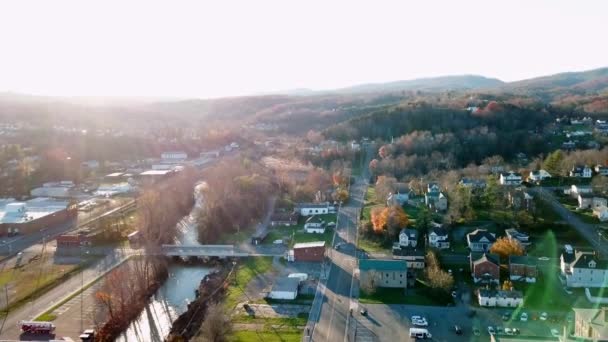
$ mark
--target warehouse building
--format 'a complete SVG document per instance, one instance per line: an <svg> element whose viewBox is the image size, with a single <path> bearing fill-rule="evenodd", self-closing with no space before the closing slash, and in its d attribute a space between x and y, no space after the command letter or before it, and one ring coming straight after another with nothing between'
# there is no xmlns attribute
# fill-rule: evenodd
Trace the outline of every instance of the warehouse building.
<svg viewBox="0 0 608 342"><path fill-rule="evenodd" d="M25 202L20 202L10 198L8 199L0 199L0 235L4 236L8 235L23 234L28 234L67 221L75 216L77 212L76 207L71 205L68 201L64 201L47 198L35 198Z"/></svg>

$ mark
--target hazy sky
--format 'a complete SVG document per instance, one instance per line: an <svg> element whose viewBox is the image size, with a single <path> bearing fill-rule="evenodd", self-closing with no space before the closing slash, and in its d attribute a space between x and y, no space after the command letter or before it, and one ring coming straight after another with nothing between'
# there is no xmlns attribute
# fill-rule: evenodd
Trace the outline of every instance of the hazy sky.
<svg viewBox="0 0 608 342"><path fill-rule="evenodd" d="M584 70L608 65L608 1L560 0L450 1L342 1L326 0L228 1L224 0L176 1L32 1L0 1L0 90L50 95L70 95L183 96L214 97L299 88L326 89L368 82L376 82L453 74L479 74L508 81L565 71Z"/></svg>

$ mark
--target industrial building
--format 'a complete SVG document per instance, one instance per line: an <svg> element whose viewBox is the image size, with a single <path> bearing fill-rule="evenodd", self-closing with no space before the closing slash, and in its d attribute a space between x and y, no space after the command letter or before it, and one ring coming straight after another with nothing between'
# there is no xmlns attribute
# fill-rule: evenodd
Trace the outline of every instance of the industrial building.
<svg viewBox="0 0 608 342"><path fill-rule="evenodd" d="M32 233L53 225L65 222L75 216L77 212L75 206L70 206L68 201L57 200L48 198L36 198L23 202L17 201L11 198L6 199L0 199L0 235L25 234Z"/></svg>

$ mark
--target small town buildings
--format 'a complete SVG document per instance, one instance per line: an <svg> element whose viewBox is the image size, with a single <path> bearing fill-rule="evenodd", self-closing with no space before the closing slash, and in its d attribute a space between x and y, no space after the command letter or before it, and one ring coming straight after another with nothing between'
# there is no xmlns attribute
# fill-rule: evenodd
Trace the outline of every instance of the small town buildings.
<svg viewBox="0 0 608 342"><path fill-rule="evenodd" d="M418 240L418 231L415 229L402 229L399 235L399 246L402 247L416 247Z"/></svg>
<svg viewBox="0 0 608 342"><path fill-rule="evenodd" d="M508 201L512 208L519 210L533 211L534 207L534 198L529 191L524 188L517 188L508 192L507 195Z"/></svg>
<svg viewBox="0 0 608 342"><path fill-rule="evenodd" d="M321 234L325 233L326 224L325 223L323 219L316 215L314 215L309 217L304 225L304 229L306 233L316 233Z"/></svg>
<svg viewBox="0 0 608 342"><path fill-rule="evenodd" d="M430 247L441 249L449 249L450 247L449 237L447 229L440 225L433 225L429 228L428 235L428 243Z"/></svg>
<svg viewBox="0 0 608 342"><path fill-rule="evenodd" d="M95 190L93 194L97 196L108 197L112 197L119 194L123 194L131 192L135 190L133 186L127 182L111 184L102 184Z"/></svg>
<svg viewBox="0 0 608 342"><path fill-rule="evenodd" d="M282 300L293 300L297 298L300 281L300 279L292 277L282 277L276 279L273 285L271 290L268 294L267 298Z"/></svg>
<svg viewBox="0 0 608 342"><path fill-rule="evenodd" d="M310 262L320 262L324 260L325 254L325 241L316 241L318 242L296 243L293 247L293 255L294 261L301 262L299 261Z"/></svg>
<svg viewBox="0 0 608 342"><path fill-rule="evenodd" d="M608 221L608 206L604 206L598 206L593 208L593 216L595 216L599 221L604 222Z"/></svg>
<svg viewBox="0 0 608 342"><path fill-rule="evenodd" d="M270 221L270 225L273 226L290 226L297 225L299 216L298 212L276 212L271 215Z"/></svg>
<svg viewBox="0 0 608 342"><path fill-rule="evenodd" d="M576 165L570 170L569 175L570 177L583 178L591 178L592 176L592 169L586 165L582 166L580 165Z"/></svg>
<svg viewBox="0 0 608 342"><path fill-rule="evenodd" d="M71 181L62 181L58 182L50 182L44 183L42 187L35 188L30 191L30 195L33 197L41 197L64 198L69 198L75 196L74 183Z"/></svg>
<svg viewBox="0 0 608 342"><path fill-rule="evenodd" d="M425 261L425 250L422 248L407 247L393 246L392 253L393 259L398 260L404 260L407 264L408 270L412 271L424 269L426 264Z"/></svg>
<svg viewBox="0 0 608 342"><path fill-rule="evenodd" d="M499 290L499 291L484 289L478 289L478 301L480 306L493 307L515 307L519 306L523 304L523 292L514 290L507 291Z"/></svg>
<svg viewBox="0 0 608 342"><path fill-rule="evenodd" d="M75 205L71 205L68 201L59 200L48 198L36 198L23 202L16 201L15 199L9 198L7 199L0 199L0 236L20 234L27 234L39 231L44 228L48 228L54 225L66 222L77 215L77 209Z"/></svg>
<svg viewBox="0 0 608 342"><path fill-rule="evenodd" d="M502 185L508 186L513 185L520 185L522 182L522 178L521 174L511 171L508 172L500 174L499 183Z"/></svg>
<svg viewBox="0 0 608 342"><path fill-rule="evenodd" d="M505 234L509 239L518 241L521 245L525 247L531 244L529 240L529 235L526 234L521 232L514 228L510 228L505 230Z"/></svg>
<svg viewBox="0 0 608 342"><path fill-rule="evenodd" d="M603 206L607 206L608 202L608 200L604 198L596 196L588 193L578 194L578 204L579 202L578 208L581 209L586 209L599 207Z"/></svg>
<svg viewBox="0 0 608 342"><path fill-rule="evenodd" d="M526 256L509 256L509 270L510 280L515 281L520 281L530 283L535 283L538 275L537 265L534 258Z"/></svg>
<svg viewBox="0 0 608 342"><path fill-rule="evenodd" d="M485 188L486 184L486 181L482 179L463 178L459 181L459 185L467 188L476 189L481 189Z"/></svg>
<svg viewBox="0 0 608 342"><path fill-rule="evenodd" d="M604 341L608 340L608 308L604 307L599 308L573 308L574 314L574 330L573 337L577 339L583 339L586 341Z"/></svg>
<svg viewBox="0 0 608 342"><path fill-rule="evenodd" d="M471 253L469 257L470 261L470 266L474 283L490 284L491 283L498 284L500 279L500 271L499 256L494 254L484 253Z"/></svg>
<svg viewBox="0 0 608 342"><path fill-rule="evenodd" d="M586 287L591 288L604 287L608 286L608 262L605 260L600 260L594 252L589 252L575 251L570 245L566 245L564 251L560 257L560 263L561 275L566 286L571 287Z"/></svg>
<svg viewBox="0 0 608 342"><path fill-rule="evenodd" d="M322 203L301 203L297 205L296 210L299 211L300 215L305 216L315 215L326 214L330 213L330 202L324 202Z"/></svg>
<svg viewBox="0 0 608 342"><path fill-rule="evenodd" d="M395 184L394 190L388 195L387 200L387 206L397 205L402 206L406 204L410 197L411 191L409 187L406 183L400 183Z"/></svg>
<svg viewBox="0 0 608 342"><path fill-rule="evenodd" d="M572 186L568 189L564 189L564 194L569 195L574 198L578 198L579 193L580 194L590 194L593 192L591 186L581 185L570 185Z"/></svg>
<svg viewBox="0 0 608 342"><path fill-rule="evenodd" d="M161 153L161 159L166 161L177 162L183 161L187 160L188 156L186 152L180 151L167 151L169 152L165 152Z"/></svg>
<svg viewBox="0 0 608 342"><path fill-rule="evenodd" d="M405 261L401 260L391 260L369 259L359 259L360 281L363 287L370 285L374 287L401 288L407 288L407 265Z"/></svg>
<svg viewBox="0 0 608 342"><path fill-rule="evenodd" d="M487 252L496 240L495 234L491 233L484 229L476 229L476 230L466 235L467 243L470 251L475 252Z"/></svg>
<svg viewBox="0 0 608 342"><path fill-rule="evenodd" d="M541 181L552 177L550 173L549 174L546 170L540 169L542 170L535 171L531 171L528 178L530 182L539 182Z"/></svg>
<svg viewBox="0 0 608 342"><path fill-rule="evenodd" d="M608 174L608 166L602 165L597 165L595 168L596 173L603 176L607 176Z"/></svg>
<svg viewBox="0 0 608 342"><path fill-rule="evenodd" d="M99 161L95 160L89 160L81 163L81 167L91 170L99 169L100 165Z"/></svg>

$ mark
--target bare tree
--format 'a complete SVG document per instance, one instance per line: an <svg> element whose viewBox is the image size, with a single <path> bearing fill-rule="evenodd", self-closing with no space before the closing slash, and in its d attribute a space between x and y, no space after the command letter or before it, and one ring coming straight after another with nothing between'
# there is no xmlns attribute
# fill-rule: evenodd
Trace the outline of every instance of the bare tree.
<svg viewBox="0 0 608 342"><path fill-rule="evenodd" d="M207 310L206 317L197 336L195 337L194 341L199 342L222 342L227 341L232 329L232 325L230 319L222 309L221 305L214 303L209 306Z"/></svg>

